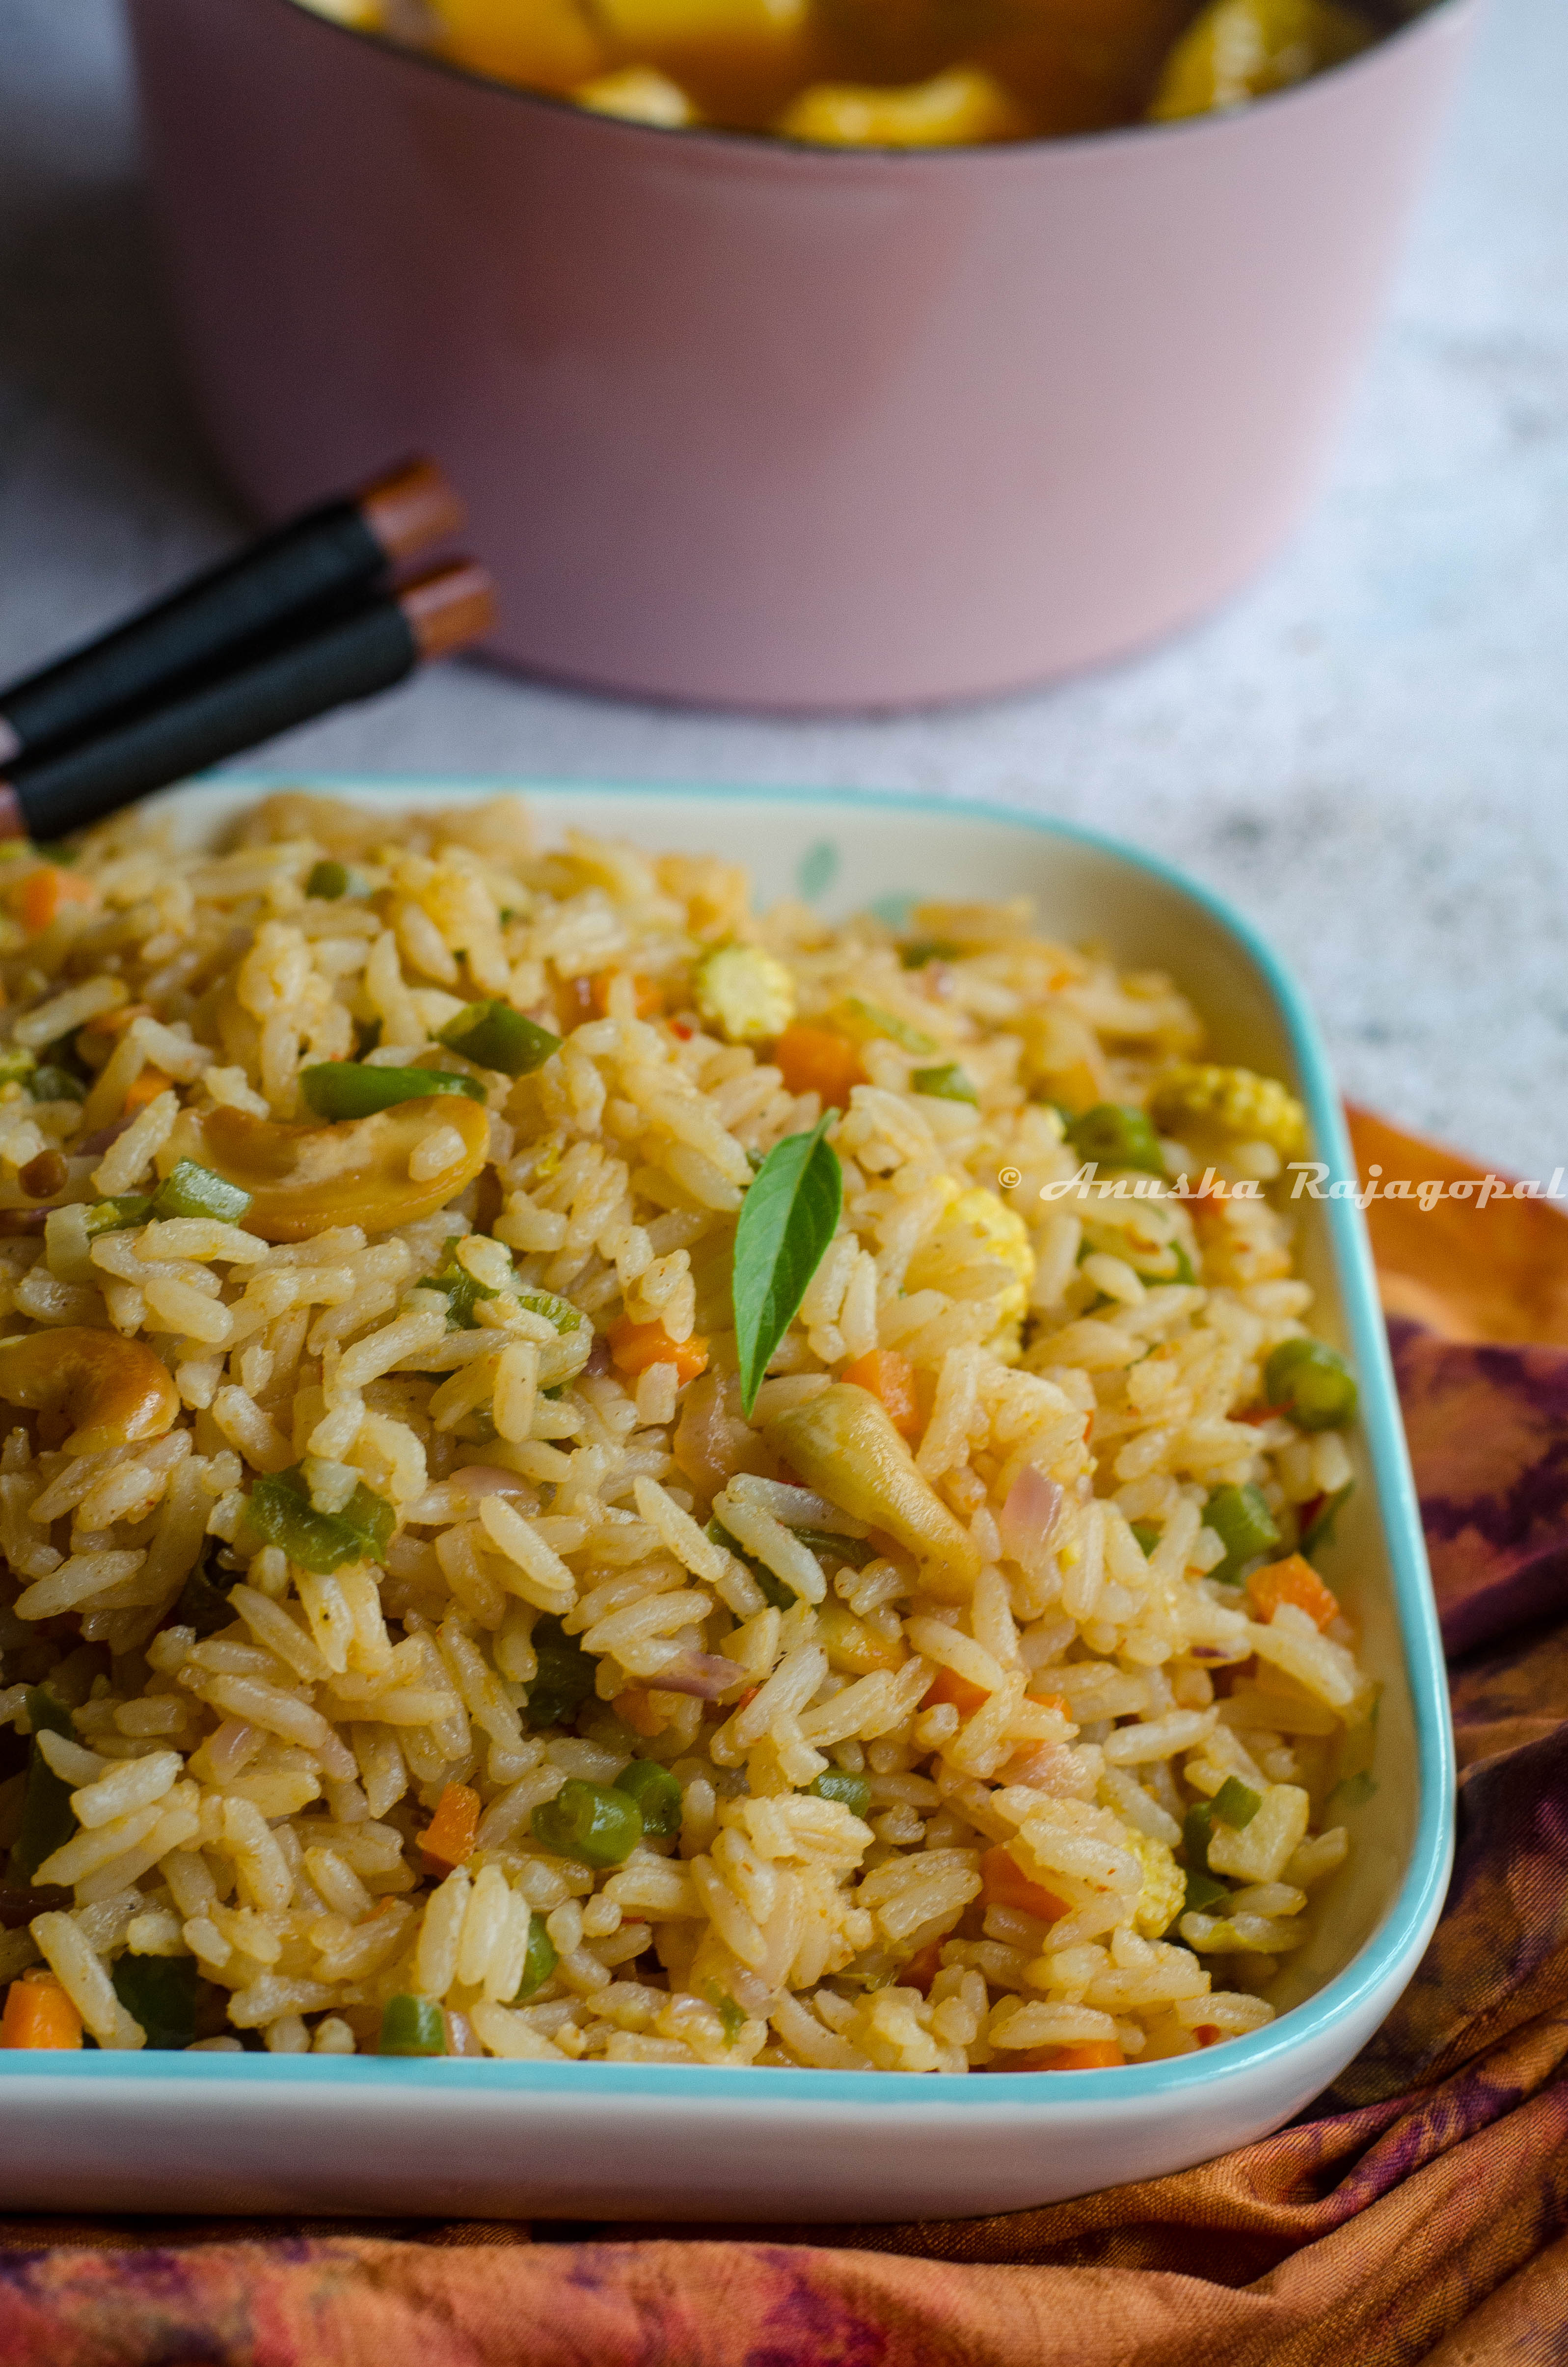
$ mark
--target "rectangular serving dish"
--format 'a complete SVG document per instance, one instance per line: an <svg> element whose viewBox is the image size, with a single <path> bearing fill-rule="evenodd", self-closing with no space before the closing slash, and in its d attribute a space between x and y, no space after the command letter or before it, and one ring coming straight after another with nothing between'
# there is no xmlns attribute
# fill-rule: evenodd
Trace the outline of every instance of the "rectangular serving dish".
<svg viewBox="0 0 1568 2367"><path fill-rule="evenodd" d="M1312 1327L1351 1355L1360 1380L1360 1421L1351 1444L1358 1481L1324 1569L1363 1628L1363 1660L1382 1687L1371 1791L1345 1815L1355 1846L1315 1917L1316 1935L1279 1976L1274 2024L1208 2053L1120 2069L1051 2075L926 2076L621 2065L166 2054L0 2054L0 2206L12 2210L884 2221L1012 2210L1172 2171L1258 2138L1293 2115L1341 2070L1386 2015L1411 1978L1440 1911L1451 1860L1454 1772L1444 1668L1425 1552L1364 1223L1353 1198L1300 1199L1301 1267L1317 1293ZM1216 1056L1288 1078L1306 1104L1314 1156L1346 1193L1356 1173L1325 1053L1301 994L1244 919L1160 860L1078 828L991 808L894 797L520 784L547 839L570 825L657 850L716 853L751 866L760 902L798 895L834 919L870 906L892 917L912 899L1034 896L1042 929L1070 941L1096 940L1131 966L1166 968L1204 1014ZM280 779L228 776L190 786L156 801L184 837L205 838ZM324 790L392 810L495 794L495 783L331 780Z"/></svg>

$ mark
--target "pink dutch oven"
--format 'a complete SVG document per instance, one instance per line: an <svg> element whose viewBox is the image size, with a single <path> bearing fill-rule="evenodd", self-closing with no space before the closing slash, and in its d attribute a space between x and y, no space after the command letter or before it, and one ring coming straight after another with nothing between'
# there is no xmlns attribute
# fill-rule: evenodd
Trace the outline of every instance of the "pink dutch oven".
<svg viewBox="0 0 1568 2367"><path fill-rule="evenodd" d="M827 709L955 699L1036 681L1131 651L1201 613L1253 574L1302 516L1369 336L1426 161L1471 33L1477 0L1444 0L1389 40L1324 77L1238 115L1058 142L922 153L826 152L716 132L663 132L497 85L346 30L282 0L129 0L151 164L198 398L220 458L260 513L280 514L412 448L436 452L472 502L473 547L501 584L500 659L619 692L774 709Z"/></svg>

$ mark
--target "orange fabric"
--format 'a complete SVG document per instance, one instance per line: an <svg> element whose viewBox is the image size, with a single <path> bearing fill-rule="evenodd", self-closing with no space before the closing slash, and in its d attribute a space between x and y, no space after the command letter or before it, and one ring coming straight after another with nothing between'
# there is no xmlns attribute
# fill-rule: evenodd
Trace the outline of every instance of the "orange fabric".
<svg viewBox="0 0 1568 2367"><path fill-rule="evenodd" d="M1404 1202L1369 1208L1445 1630L1462 1772L1458 1864L1442 1925L1405 1998L1354 2064L1290 2125L1254 2146L1190 2171L1004 2217L895 2226L552 2229L486 2225L14 2219L0 2225L0 2357L11 2367L1557 2367L1568 2358L1568 1223L1548 1205L1470 1200L1423 1216ZM1358 1117L1360 1154L1392 1176L1476 1178L1476 1171Z"/></svg>

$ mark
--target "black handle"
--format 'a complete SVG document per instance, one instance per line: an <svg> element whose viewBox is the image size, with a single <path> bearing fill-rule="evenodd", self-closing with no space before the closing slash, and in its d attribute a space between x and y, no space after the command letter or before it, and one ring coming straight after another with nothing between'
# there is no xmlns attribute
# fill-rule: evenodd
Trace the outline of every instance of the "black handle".
<svg viewBox="0 0 1568 2367"><path fill-rule="evenodd" d="M29 837L36 841L60 839L145 793L187 776L339 705L391 687L413 670L421 652L415 630L397 601L386 597L328 626L305 641L267 653L243 669L208 685L198 685L154 711L131 718L89 743L12 764L6 769Z"/></svg>
<svg viewBox="0 0 1568 2367"><path fill-rule="evenodd" d="M363 596L385 578L388 556L355 501L329 502L276 530L236 557L203 574L108 634L0 692L0 772L14 775L20 763L85 739L181 685L190 686L219 666L258 655L269 641L300 629L311 618Z"/></svg>

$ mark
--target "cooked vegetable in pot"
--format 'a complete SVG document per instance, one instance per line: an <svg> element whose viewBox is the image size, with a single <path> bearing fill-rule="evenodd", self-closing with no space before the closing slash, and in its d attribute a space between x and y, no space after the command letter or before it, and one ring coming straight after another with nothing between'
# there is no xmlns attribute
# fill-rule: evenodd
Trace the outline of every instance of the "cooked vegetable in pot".
<svg viewBox="0 0 1568 2367"><path fill-rule="evenodd" d="M704 125L773 133L793 142L835 147L948 147L1056 137L1235 109L1347 61L1391 28L1390 0L1367 0L1363 10L1328 0L301 0L317 13L362 31L385 34L479 74L574 101L586 109L671 130ZM338 896L338 865L324 864L312 895Z"/></svg>

